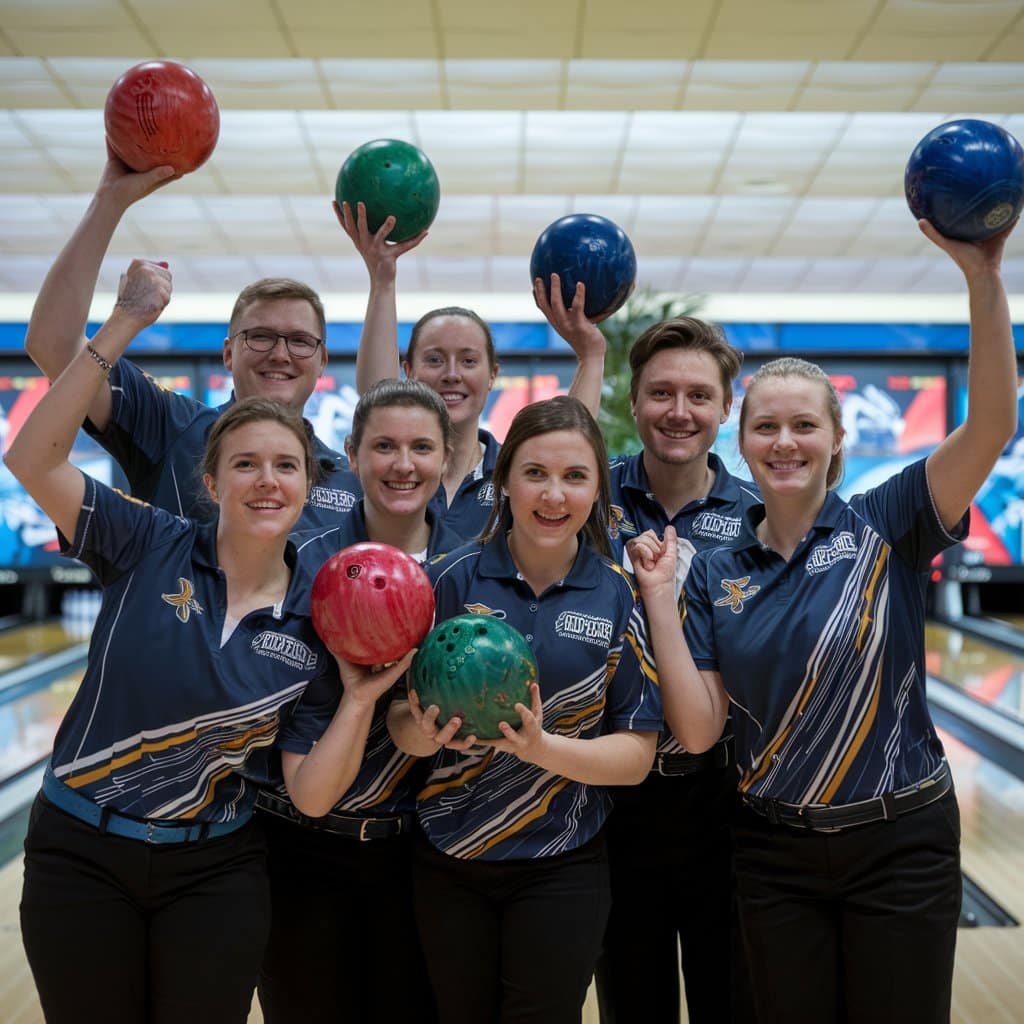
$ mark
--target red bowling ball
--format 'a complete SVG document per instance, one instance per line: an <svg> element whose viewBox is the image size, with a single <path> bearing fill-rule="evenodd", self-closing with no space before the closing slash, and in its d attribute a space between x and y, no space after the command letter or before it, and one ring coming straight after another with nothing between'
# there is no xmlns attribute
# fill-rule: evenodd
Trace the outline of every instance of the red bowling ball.
<svg viewBox="0 0 1024 1024"><path fill-rule="evenodd" d="M350 545L327 560L316 575L311 592L311 614L315 629L327 647L338 656L355 664L378 665L396 661L420 643L432 626L435 607L432 586L424 570L414 558L394 546L373 542Z"/></svg>
<svg viewBox="0 0 1024 1024"><path fill-rule="evenodd" d="M219 135L219 110L213 94L203 79L185 65L169 60L143 62L129 69L114 83L106 99L104 117L107 140L114 153L134 171L143 172L162 165L173 165L179 176L195 170L207 160L213 151Z"/></svg>

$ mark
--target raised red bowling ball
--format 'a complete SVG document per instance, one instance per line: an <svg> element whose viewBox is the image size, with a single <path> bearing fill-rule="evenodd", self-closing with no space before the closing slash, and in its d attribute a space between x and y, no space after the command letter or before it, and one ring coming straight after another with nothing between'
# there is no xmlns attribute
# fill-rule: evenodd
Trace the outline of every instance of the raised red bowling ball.
<svg viewBox="0 0 1024 1024"><path fill-rule="evenodd" d="M179 176L193 171L203 164L213 152L219 133L219 110L212 92L203 79L183 64L168 60L154 60L135 65L120 76L108 93L104 113L106 136L112 151L133 170L143 172L162 165L172 165Z"/></svg>
<svg viewBox="0 0 1024 1024"><path fill-rule="evenodd" d="M364 665L378 665L396 661L419 644L432 625L435 607L432 585L424 570L413 557L393 546L374 542L362 542L344 548L325 562L316 575L311 592L311 614L314 627L329 650L348 661Z"/></svg>

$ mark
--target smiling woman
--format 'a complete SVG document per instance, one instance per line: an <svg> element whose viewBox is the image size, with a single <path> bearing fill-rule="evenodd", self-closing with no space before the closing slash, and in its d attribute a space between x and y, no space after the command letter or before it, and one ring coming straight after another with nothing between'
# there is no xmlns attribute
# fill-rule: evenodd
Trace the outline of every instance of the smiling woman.
<svg viewBox="0 0 1024 1024"><path fill-rule="evenodd" d="M959 812L949 765L926 700L923 638L927 574L934 556L967 535L970 504L1017 425L1017 367L1001 264L1008 231L979 243L954 241L921 220L918 227L962 270L971 303L968 418L930 454L874 488L844 501L832 489L841 477L843 431L837 392L823 370L801 359L783 358L764 364L750 379L741 412L740 447L764 500L747 511L734 542L695 554L684 588L684 644L673 586L677 538L669 527L661 541L651 532L634 541L631 553L652 628L668 721L681 738L690 730L716 732L732 702L743 811L734 825L737 890L747 958L759 1020L870 1022L907 1019L937 1024L949 1020L956 931L961 903Z"/></svg>
<svg viewBox="0 0 1024 1024"><path fill-rule="evenodd" d="M514 418L493 470L497 500L482 541L470 543L427 565L434 585L438 624L472 609L498 618L519 632L536 657L539 681L530 686L530 702L514 705L522 727L499 722L500 738L455 737L464 722L457 714L439 729L437 704L423 709L415 692L393 702L387 722L399 749L428 760L429 775L417 796L417 816L426 839L415 848L416 912L440 1019L453 1024L497 1019L578 1020L600 946L610 902L603 827L610 805L604 786L639 782L651 768L662 709L641 611L628 577L607 557L608 464L600 431L581 401L563 396L525 406ZM478 967L469 973L450 951L472 933Z"/></svg>
<svg viewBox="0 0 1024 1024"><path fill-rule="evenodd" d="M94 398L135 334L158 317L171 295L170 272L162 265L135 260L122 278L115 309L89 345L76 356L29 416L4 461L59 528L63 553L87 563L104 588L85 676L61 725L29 825L21 915L23 938L47 1021L58 1023L109 1018L109 993L115 991L125 1020L154 1018L224 1023L245 1021L270 923L264 840L251 815L256 795L252 780L267 777L279 729L312 681L337 688L339 667L318 640L308 614L308 585L288 536L302 511L315 461L302 416L267 398L244 398L219 417L210 434L203 476L218 513L208 524L185 519L105 487L67 462L73 439ZM374 675L345 667L344 719L331 730L353 759L333 768L332 779L359 766L365 729L379 690L391 686L400 668ZM74 958L58 953L67 927L92 937ZM303 793L316 784L316 763L290 781Z"/></svg>

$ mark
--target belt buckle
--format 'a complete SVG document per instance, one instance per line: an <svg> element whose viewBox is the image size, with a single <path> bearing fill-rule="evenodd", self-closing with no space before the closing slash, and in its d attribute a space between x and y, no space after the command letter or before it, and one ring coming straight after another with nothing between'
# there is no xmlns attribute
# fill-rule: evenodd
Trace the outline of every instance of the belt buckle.
<svg viewBox="0 0 1024 1024"><path fill-rule="evenodd" d="M150 843L154 842L157 826L155 822L151 820L147 820L146 825L146 841Z"/></svg>
<svg viewBox="0 0 1024 1024"><path fill-rule="evenodd" d="M358 838L358 841L363 842L371 840L367 834L367 830L371 819L365 818L361 820Z"/></svg>

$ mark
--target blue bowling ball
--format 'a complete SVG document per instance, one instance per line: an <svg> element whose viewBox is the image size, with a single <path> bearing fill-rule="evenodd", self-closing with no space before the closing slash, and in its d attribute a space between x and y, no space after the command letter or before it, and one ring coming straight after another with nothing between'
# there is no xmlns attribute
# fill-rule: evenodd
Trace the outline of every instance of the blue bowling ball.
<svg viewBox="0 0 1024 1024"><path fill-rule="evenodd" d="M632 244L623 230L609 219L594 214L572 214L555 221L542 232L533 249L530 262L531 280L540 278L549 292L551 273L559 274L563 302L568 309L573 300L577 283L582 280L586 289L585 316L592 320L610 315L621 307L633 289L636 278L636 257Z"/></svg>
<svg viewBox="0 0 1024 1024"><path fill-rule="evenodd" d="M1000 126L977 119L959 119L940 125L924 136L911 155L906 168L904 183L907 202L914 217L927 219L945 236L961 240L980 241L996 234L1018 217L1024 204L1024 151L1018 141Z"/></svg>

